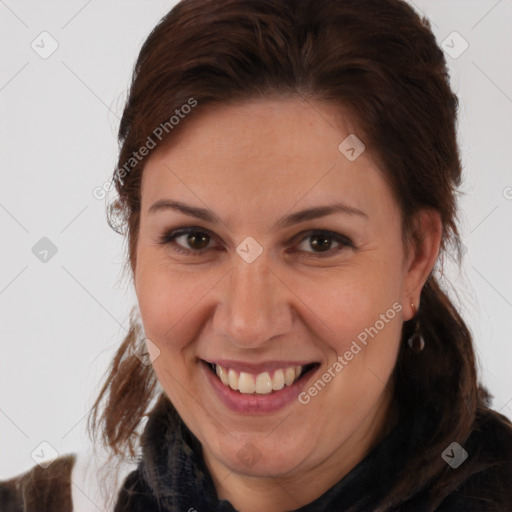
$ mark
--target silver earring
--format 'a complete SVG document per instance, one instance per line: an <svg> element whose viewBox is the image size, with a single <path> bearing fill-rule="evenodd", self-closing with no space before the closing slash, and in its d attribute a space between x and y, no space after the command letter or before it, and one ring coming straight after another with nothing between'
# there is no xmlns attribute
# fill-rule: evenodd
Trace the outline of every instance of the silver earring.
<svg viewBox="0 0 512 512"><path fill-rule="evenodd" d="M420 327L418 318L416 317L416 321L415 329L413 333L408 340L408 344L411 350L416 353L420 353L425 347L425 342L423 337L420 331ZM411 304L412 309L415 317L416 315L416 309L413 303Z"/></svg>

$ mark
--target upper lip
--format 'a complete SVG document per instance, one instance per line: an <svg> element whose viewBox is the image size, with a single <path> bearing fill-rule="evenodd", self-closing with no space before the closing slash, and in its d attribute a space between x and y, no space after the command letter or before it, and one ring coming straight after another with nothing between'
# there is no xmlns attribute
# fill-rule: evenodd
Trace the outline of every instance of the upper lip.
<svg viewBox="0 0 512 512"><path fill-rule="evenodd" d="M241 372L259 374L268 371L298 366L303 366L315 364L319 364L317 361L305 360L294 361L290 360L269 361L258 363L237 360L219 359L204 359L202 360L208 363L218 365L224 368L232 369Z"/></svg>

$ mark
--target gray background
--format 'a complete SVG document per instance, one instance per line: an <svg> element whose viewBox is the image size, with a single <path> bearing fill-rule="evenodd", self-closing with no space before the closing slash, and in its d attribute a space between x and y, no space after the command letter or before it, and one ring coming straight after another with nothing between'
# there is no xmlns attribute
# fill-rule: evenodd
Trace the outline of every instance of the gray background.
<svg viewBox="0 0 512 512"><path fill-rule="evenodd" d="M85 416L99 389L101 377L128 327L128 313L135 296L127 280L120 278L124 252L123 238L109 229L105 215L105 201L94 198L92 190L108 181L115 166L117 153L116 133L133 64L145 37L174 2L76 0L63 2L0 0L1 33L0 94L1 185L0 194L1 257L0 292L0 478L6 478L34 466L33 452L54 450L59 454L81 450L89 443L85 434ZM494 407L512 419L512 346L510 320L512 313L511 229L512 211L512 50L510 26L512 7L511 0L417 0L413 4L430 18L436 36L454 55L470 44L459 57L447 56L455 89L461 100L459 132L465 176L461 206L461 228L466 251L460 272L449 260L445 272L457 291L452 293L474 333L482 380L495 396ZM57 247L57 253L42 263L31 250L45 236ZM40 51L51 49L50 39L40 40L45 30L60 46L45 60L30 46L34 40Z"/></svg>

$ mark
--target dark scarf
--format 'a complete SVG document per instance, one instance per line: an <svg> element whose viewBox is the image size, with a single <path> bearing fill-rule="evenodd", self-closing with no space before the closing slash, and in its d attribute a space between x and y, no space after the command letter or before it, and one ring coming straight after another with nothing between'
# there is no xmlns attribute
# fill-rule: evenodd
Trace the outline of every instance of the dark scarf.
<svg viewBox="0 0 512 512"><path fill-rule="evenodd" d="M142 459L137 469L128 475L118 495L115 512L237 512L228 501L218 499L212 479L204 463L200 443L185 425L168 399L163 395L150 415L142 437ZM316 500L301 508L296 512L365 512L375 510L383 497L399 476L400 472L415 449L419 432L417 425L425 422L426 418L417 418L421 421L415 423L416 427L409 425L398 425L386 438L373 448L365 458L334 486ZM430 508L427 489L423 489L409 501L401 506L399 510L405 512L433 510L462 511L472 510L466 502L451 502L451 507L447 509ZM475 510L494 510L485 508Z"/></svg>

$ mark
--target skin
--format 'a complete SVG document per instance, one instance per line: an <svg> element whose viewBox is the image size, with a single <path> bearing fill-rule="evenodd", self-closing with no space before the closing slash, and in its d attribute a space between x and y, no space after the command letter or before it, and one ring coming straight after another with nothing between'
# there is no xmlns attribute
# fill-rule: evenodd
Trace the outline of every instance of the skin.
<svg viewBox="0 0 512 512"><path fill-rule="evenodd" d="M402 323L414 315L411 302L418 308L421 289L435 263L441 240L441 222L438 213L424 209L417 218L421 244L403 246L400 209L382 173L367 149L352 163L337 148L355 128L330 104L280 98L216 107L190 119L172 143L155 149L144 168L141 190L141 217L134 270L135 286L146 335L161 352L153 364L158 380L189 428L202 443L204 457L220 498L228 499L238 511L290 511L314 500L347 474L394 426L390 377L398 354ZM403 308L308 404L295 401L276 412L260 415L235 413L221 403L201 371L198 360L226 359L259 362L273 360L309 360L321 363L311 383L317 380L347 350L359 333L371 326L397 302ZM341 201L363 211L367 217L337 213L283 228L273 226L282 217L294 211ZM212 210L222 221L213 224L170 209L148 213L153 202L165 198ZM158 242L167 230L191 226L207 230L206 250L198 256L192 252L205 245L187 243L186 235L165 245ZM329 252L319 250L306 230L328 230L348 237L355 247L342 246L332 238ZM264 251L254 262L248 264L235 250L248 235L254 238ZM243 449L259 453L260 459L249 468L237 455ZM190 255L177 253L175 246L190 250Z"/></svg>

